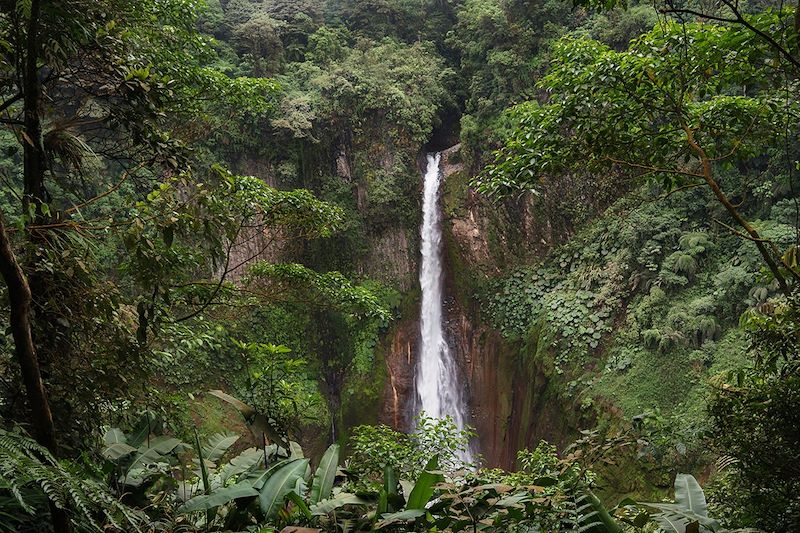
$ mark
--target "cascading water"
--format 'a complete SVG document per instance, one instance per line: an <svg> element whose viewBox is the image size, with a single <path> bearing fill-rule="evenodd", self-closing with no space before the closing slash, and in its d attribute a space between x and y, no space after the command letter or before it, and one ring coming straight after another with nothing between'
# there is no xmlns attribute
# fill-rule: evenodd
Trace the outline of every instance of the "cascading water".
<svg viewBox="0 0 800 533"><path fill-rule="evenodd" d="M437 154L428 154L423 194L423 221L421 229L421 252L422 258L420 276L422 298L420 318L421 338L421 350L417 369L416 384L420 408L428 416L438 418L451 417L459 429L463 429L467 421L465 399L462 393L464 386L458 383L458 370L447 343L443 328L443 287L441 218L438 203L441 176L440 169L441 155ZM472 460L471 452L461 459Z"/></svg>

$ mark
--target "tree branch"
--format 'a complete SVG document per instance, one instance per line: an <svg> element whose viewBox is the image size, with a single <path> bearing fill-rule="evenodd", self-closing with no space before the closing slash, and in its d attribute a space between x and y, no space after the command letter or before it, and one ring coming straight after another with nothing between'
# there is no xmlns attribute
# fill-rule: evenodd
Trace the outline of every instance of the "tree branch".
<svg viewBox="0 0 800 533"><path fill-rule="evenodd" d="M735 4L729 0L721 0L731 11L735 18L726 18L705 13L691 9L671 7L667 8L663 8L659 10L662 14L686 14L695 16L709 20L733 24L738 24L743 26L764 40L774 49L787 60L797 69L800 70L800 61L770 35L754 26L748 21L744 17Z"/></svg>
<svg viewBox="0 0 800 533"><path fill-rule="evenodd" d="M711 160L703 149L695 139L693 130L681 119L681 125L684 130L688 144L700 160L703 168L703 177L720 203L721 203L736 222L740 225L755 244L773 275L778 282L783 293L787 296L791 296L791 291L786 280L770 250L764 245L770 241L766 241L738 211L728 198L714 179ZM800 280L800 275L781 260L782 266L788 270L796 280Z"/></svg>
<svg viewBox="0 0 800 533"><path fill-rule="evenodd" d="M3 102L0 106L0 112L2 112L19 100L23 99L24 96L22 92L20 92Z"/></svg>

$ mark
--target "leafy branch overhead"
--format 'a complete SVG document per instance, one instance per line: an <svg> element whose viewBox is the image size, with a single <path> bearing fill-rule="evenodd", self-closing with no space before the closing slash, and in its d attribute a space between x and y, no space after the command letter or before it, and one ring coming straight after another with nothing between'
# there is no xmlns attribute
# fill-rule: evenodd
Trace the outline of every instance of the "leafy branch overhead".
<svg viewBox="0 0 800 533"><path fill-rule="evenodd" d="M331 309L361 318L374 318L386 322L392 316L370 289L353 284L338 272L319 273L298 264L276 264L261 261L249 267L249 275L246 284L256 291L266 290L267 294L272 294L277 300L287 298L317 306L322 309Z"/></svg>
<svg viewBox="0 0 800 533"><path fill-rule="evenodd" d="M538 84L550 94L547 103L529 102L513 107L509 116L515 126L494 159L477 181L479 191L497 198L519 191L536 191L544 180L559 173L572 172L587 176L618 171L620 179L656 183L667 190L702 184L708 187L740 230L724 225L755 244L774 277L787 293L789 282L800 277L785 252L763 237L741 214L722 187L716 173L768 151L774 136L783 134L787 118L797 118L800 109L783 88L784 73L776 51L745 28L706 24L682 24L667 22L634 41L628 51L617 52L593 40L567 37L556 44L551 70ZM767 12L762 18L775 16Z"/></svg>

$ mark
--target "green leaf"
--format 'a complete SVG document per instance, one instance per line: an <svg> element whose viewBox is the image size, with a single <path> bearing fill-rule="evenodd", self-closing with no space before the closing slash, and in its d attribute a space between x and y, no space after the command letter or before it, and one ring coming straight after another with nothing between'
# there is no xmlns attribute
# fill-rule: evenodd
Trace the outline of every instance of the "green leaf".
<svg viewBox="0 0 800 533"><path fill-rule="evenodd" d="M265 470L255 472L248 477L252 485L256 490L260 490L269 478L278 470L290 462L291 461L287 459L275 463Z"/></svg>
<svg viewBox="0 0 800 533"><path fill-rule="evenodd" d="M434 455L427 464L424 470L419 476L408 498L406 510L424 510L427 504L434 492L434 486L444 480L442 474L438 473L433 473L438 467L438 455Z"/></svg>
<svg viewBox="0 0 800 533"><path fill-rule="evenodd" d="M381 489L379 493L378 503L377 506L377 511L376 509L377 514L384 514L388 512L388 496L385 489Z"/></svg>
<svg viewBox="0 0 800 533"><path fill-rule="evenodd" d="M127 443L127 439L124 433L120 429L116 428L109 428L104 435L104 441L107 446L118 443Z"/></svg>
<svg viewBox="0 0 800 533"><path fill-rule="evenodd" d="M240 412L247 422L255 438L260 442L265 435L274 442L285 448L289 448L290 445L278 429L274 425L272 420L259 413L254 409L240 400L220 390L209 390L210 394L232 405Z"/></svg>
<svg viewBox="0 0 800 533"><path fill-rule="evenodd" d="M377 513L381 515L388 512L393 512L403 508L405 501L398 491L398 481L395 470L392 466L387 464L384 468L383 487L380 492L379 499L379 503ZM408 491L409 495L413 487L412 486Z"/></svg>
<svg viewBox="0 0 800 533"><path fill-rule="evenodd" d="M390 465L387 464L384 468L384 481L383 487L386 493L389 497L398 495L398 480L394 468Z"/></svg>
<svg viewBox="0 0 800 533"><path fill-rule="evenodd" d="M339 461L340 448L338 444L332 444L327 450L323 456L317 469L313 480L310 501L312 505L330 497Z"/></svg>
<svg viewBox="0 0 800 533"><path fill-rule="evenodd" d="M205 493L209 494L211 489L209 479L207 467L203 455L203 450L201 446L199 441L199 437L196 429L194 432L195 436L196 452L197 450L201 474L201 478L203 482L203 488Z"/></svg>
<svg viewBox="0 0 800 533"><path fill-rule="evenodd" d="M106 446L101 453L104 458L112 461L116 461L133 453L136 451L135 447L128 444L125 434L119 428L109 428L104 435L104 441Z"/></svg>
<svg viewBox="0 0 800 533"><path fill-rule="evenodd" d="M253 488L249 482L244 481L234 485L216 490L211 494L198 496L189 500L187 503L178 508L177 513L187 513L202 510L209 510L220 506L237 499L258 496L259 492Z"/></svg>
<svg viewBox="0 0 800 533"><path fill-rule="evenodd" d="M288 498L292 500L307 520L312 520L313 516L308 506L302 497L292 490L288 495Z"/></svg>
<svg viewBox="0 0 800 533"><path fill-rule="evenodd" d="M257 465L263 462L264 456L263 450L255 448L248 448L232 459L226 464L220 468L220 477L223 484L229 479L252 469Z"/></svg>
<svg viewBox="0 0 800 533"><path fill-rule="evenodd" d="M324 500L311 506L310 510L312 515L319 516L327 515L334 510L338 509L347 505L353 505L366 506L371 504L371 502L356 495L351 493L340 493L330 499Z"/></svg>
<svg viewBox="0 0 800 533"><path fill-rule="evenodd" d="M154 422L149 411L146 411L140 418L139 420L132 430L127 434L127 443L133 446L140 446L145 443L153 428Z"/></svg>
<svg viewBox="0 0 800 533"><path fill-rule="evenodd" d="M167 462L165 456L172 453L180 446L185 446L180 440L171 437L161 436L155 438L150 441L150 445L144 444L138 450L138 454L120 481L124 484L134 486L139 486L152 473L148 466Z"/></svg>
<svg viewBox="0 0 800 533"><path fill-rule="evenodd" d="M239 439L239 435L218 433L210 437L202 450L203 457L209 462L216 463L235 442Z"/></svg>
<svg viewBox="0 0 800 533"><path fill-rule="evenodd" d="M426 511L423 509L411 509L396 513L386 514L382 516L382 520L375 525L376 530L399 523L403 523L411 521L425 515Z"/></svg>
<svg viewBox="0 0 800 533"><path fill-rule="evenodd" d="M698 522L685 514L685 511L678 509L671 511L660 506L652 505L663 510L657 514L653 515L653 519L659 524L661 530L667 533L686 533L691 530L688 528L693 524L697 524ZM652 504L646 504L649 506Z"/></svg>
<svg viewBox="0 0 800 533"><path fill-rule="evenodd" d="M294 441L290 441L289 444L290 459L299 459L305 457L302 448L298 443Z"/></svg>
<svg viewBox="0 0 800 533"><path fill-rule="evenodd" d="M102 456L107 459L112 461L116 461L135 452L137 449L125 443L113 443L103 449Z"/></svg>
<svg viewBox="0 0 800 533"><path fill-rule="evenodd" d="M677 474L674 485L675 491L675 499L677 504L681 505L689 511L701 517L708 517L707 506L706 500L702 489L696 479L691 474Z"/></svg>
<svg viewBox="0 0 800 533"><path fill-rule="evenodd" d="M283 466L279 469L267 479L262 488L259 497L259 503L262 511L266 518L271 518L283 504L286 497L295 487L298 480L303 477L309 464L309 459L296 459Z"/></svg>

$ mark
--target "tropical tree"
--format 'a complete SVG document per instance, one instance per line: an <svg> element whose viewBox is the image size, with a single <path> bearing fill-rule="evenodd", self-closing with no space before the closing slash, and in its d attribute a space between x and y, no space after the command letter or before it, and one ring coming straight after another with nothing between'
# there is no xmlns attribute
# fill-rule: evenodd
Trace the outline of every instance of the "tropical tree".
<svg viewBox="0 0 800 533"><path fill-rule="evenodd" d="M0 209L0 269L7 288L9 321L14 342L14 362L4 395L15 398L21 385L28 406L20 409L20 402L3 403L9 418L30 422L36 440L54 455L68 454L97 427L97 416L143 381L132 377L148 367L142 360L151 354L165 325L189 323L234 297L251 306L288 293L292 282L303 283L307 294L318 288L326 297L371 305L370 295L352 289L340 275L317 275L298 265L254 270L246 288L229 281L254 258L239 251L242 245L263 234L267 241L326 237L341 227L342 210L318 200L306 191L278 191L256 178L234 175L216 165L208 147L221 126L228 132L270 113L278 86L269 79L230 78L212 66L216 56L208 40L196 31L200 4L180 0L133 2L32 0L0 2L0 33L5 51L0 61L0 106L4 148L10 156ZM59 506L51 506L57 531L68 531L69 519Z"/></svg>
<svg viewBox="0 0 800 533"><path fill-rule="evenodd" d="M799 111L794 98L787 98L785 73L775 51L758 36L740 27L709 24L680 24L667 22L633 43L628 51L618 53L590 39L566 38L555 45L551 69L538 85L550 94L547 103L531 101L511 109L514 130L478 182L481 192L498 197L522 190L535 190L539 181L560 173L578 173L588 176L615 173L625 180L653 182L668 191L706 186L726 212L727 221L715 217L713 221L754 244L784 295L790 293L790 285L800 280L794 245L785 250L759 232L755 224L745 218L734 196L742 195L739 189L730 190L722 177L775 146L775 138L784 136Z"/></svg>

